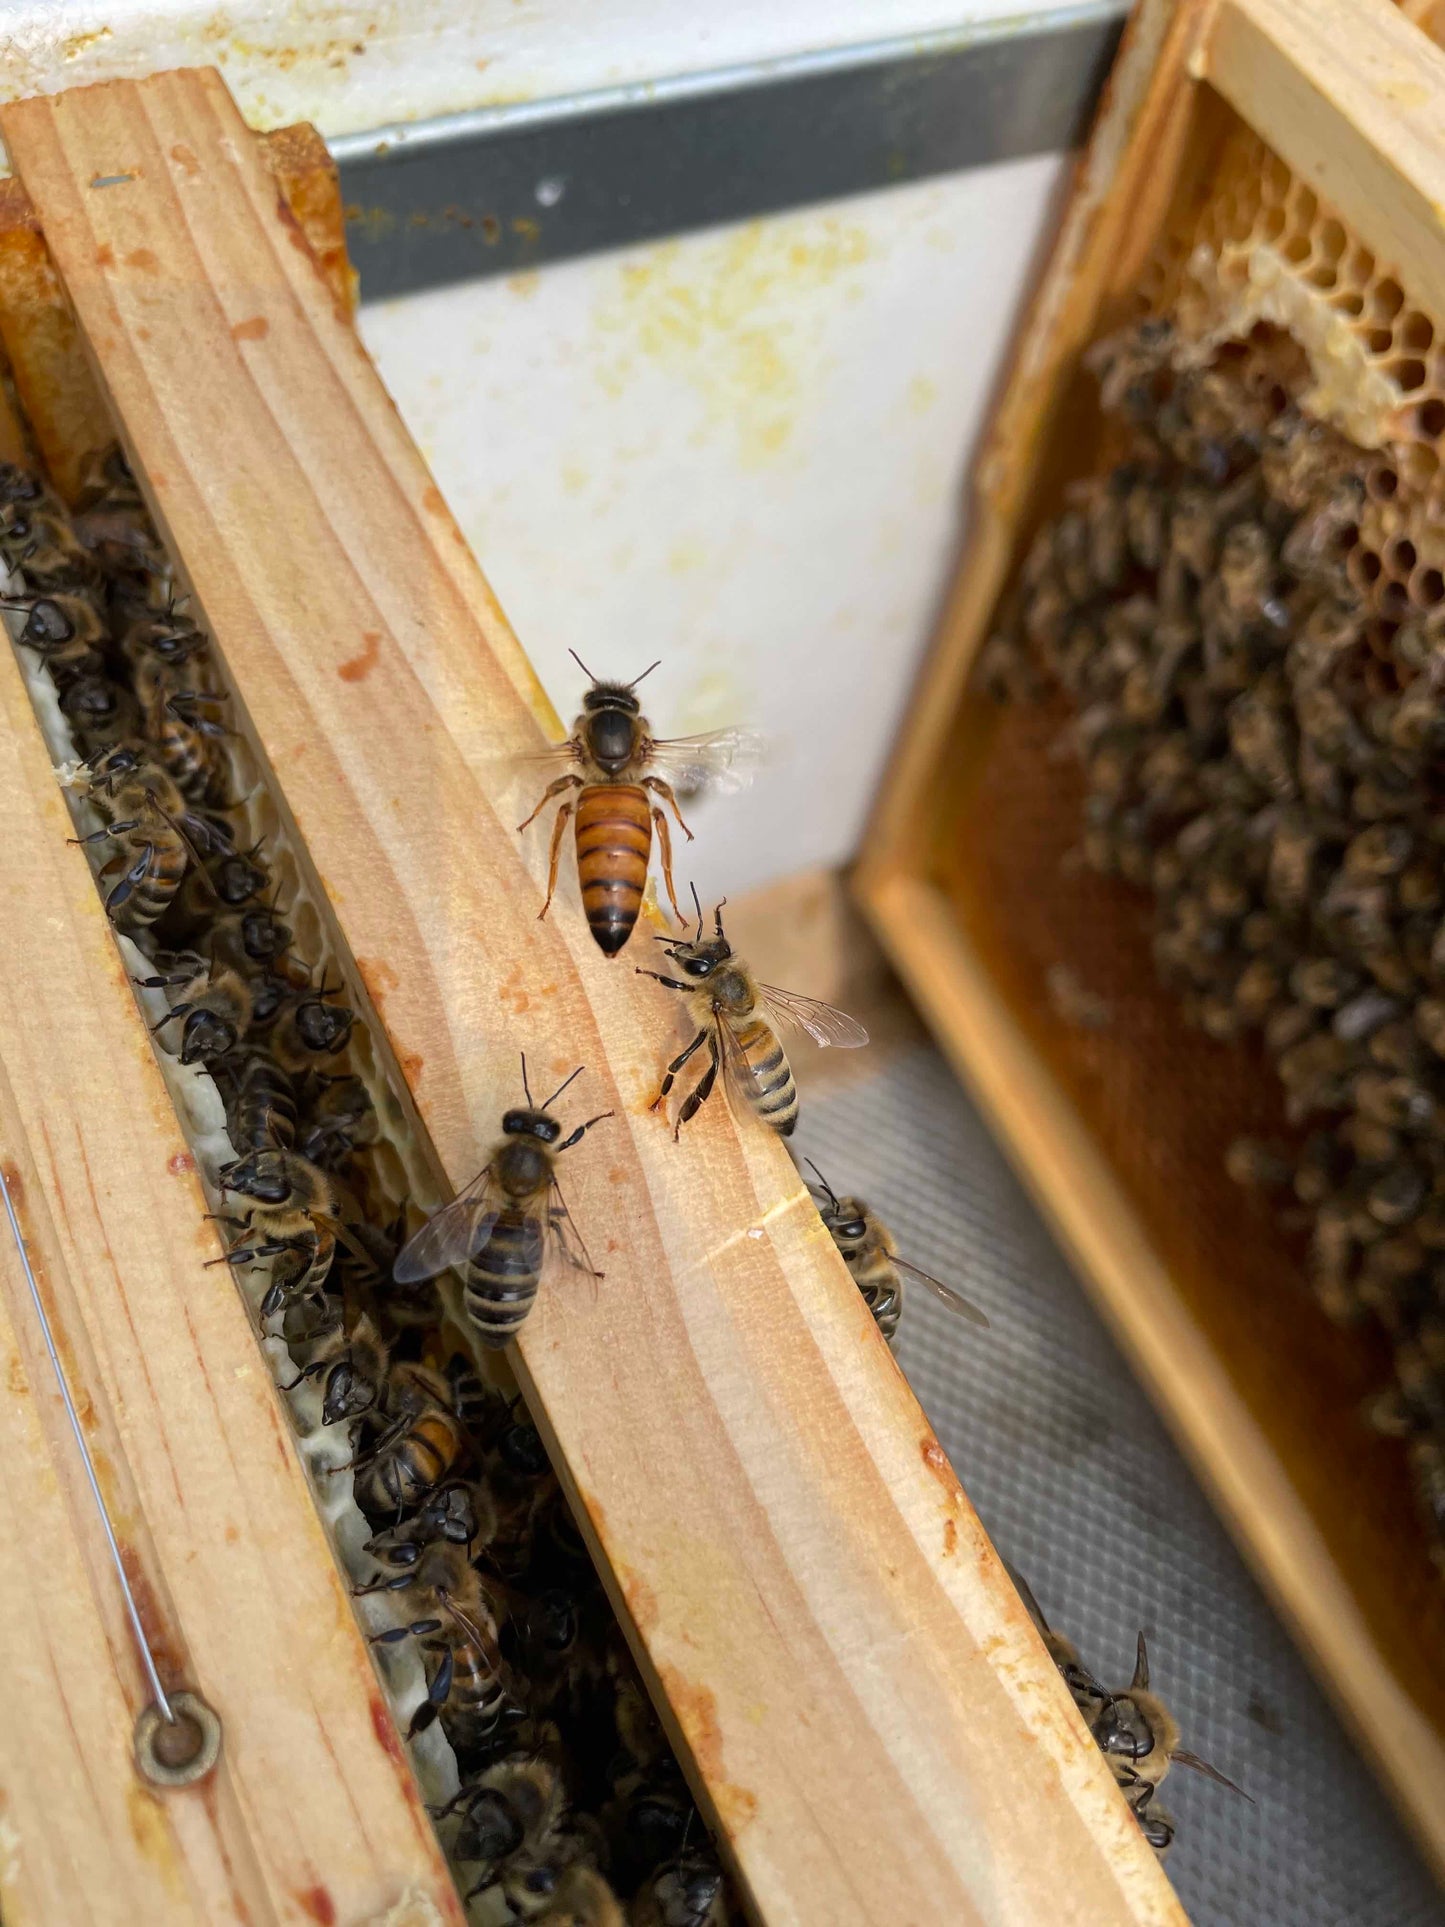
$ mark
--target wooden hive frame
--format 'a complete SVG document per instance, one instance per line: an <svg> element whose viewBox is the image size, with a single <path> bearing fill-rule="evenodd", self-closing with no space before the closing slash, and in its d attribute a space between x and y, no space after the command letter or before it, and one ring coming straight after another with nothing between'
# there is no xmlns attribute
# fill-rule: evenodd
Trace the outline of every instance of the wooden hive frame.
<svg viewBox="0 0 1445 1927"><path fill-rule="evenodd" d="M584 1061L589 1096L617 1114L569 1168L569 1202L608 1275L598 1289L546 1289L516 1351L517 1370L648 1681L757 1917L772 1922L1173 1922L1183 1917L779 1142L711 1105L678 1144L649 1106L675 1021L672 1003L594 947L569 890L539 924L540 852L514 836L521 800L497 760L556 738L560 727L352 330L321 194L303 219L213 73L184 72L14 104L0 121L57 296L30 395L69 396L90 374L234 681L236 719L271 780L377 1053L409 1095L415 1148L440 1188L471 1178L513 1093L518 1048L561 1074ZM151 1097L157 1135L131 1130L139 1207L84 1193L89 1245L65 1270L79 1297L104 1240L112 1290L83 1306L97 1366L71 1348L80 1393L117 1411L116 1467L132 1472L177 1643L237 1738L222 1757L220 1811L241 1793L242 1735L286 1715L313 1745L324 1722L291 1688L302 1658L271 1674L219 1649L251 1602L239 1587L204 1651L183 1571L204 1566L232 1520L204 1488L185 1507L185 1552L156 1526L165 1502L144 1479L152 1457L178 1444L169 1408L120 1371L132 1286L167 1251L177 1293L223 1331L151 1317L148 1367L186 1394L190 1448L205 1442L203 1383L246 1384L282 1484L297 1471L230 1282L211 1269L195 1182L169 1176L177 1139ZM70 1221L82 1173L50 1158L41 1119L136 1113L130 1074L146 1048L80 852L63 848L64 819L8 652L0 662L27 833L0 848L8 885L28 884L38 927L69 919L89 975L46 961L39 1018L21 987L0 997L0 1049L17 1101L0 1109L28 1233L49 1264L46 1225ZM392 1833L355 1818L371 1855L320 1823L308 1840L315 1880L274 1876L306 1761L271 1757L271 1810L244 1808L250 1862L269 1871L263 1918L331 1918L362 1921L373 1901L333 1886L333 1857L384 1864L386 1900L413 1888L446 1919L456 1910L415 1821L415 1788L372 1684L334 1686L392 1779L377 1797ZM203 1873L158 1895L116 1827L84 1869L90 1915L156 1919L229 1918ZM296 1589L336 1580L314 1525L267 1512L261 1527ZM0 1857L0 1903L16 1920L78 1917L28 1893ZM0 1788L33 1770L38 1737L0 1741ZM57 407L44 451L57 474L80 455ZM83 1062L55 1044L80 1011L96 1038ZM139 1706L133 1668L123 1667L111 1714ZM3 1265L4 1308L24 1327L13 1266ZM75 1515L76 1557L93 1557L94 1522ZM31 1880L50 1843L26 1834Z"/></svg>
<svg viewBox="0 0 1445 1927"><path fill-rule="evenodd" d="M1445 1711L1437 1664L1445 1613L1394 1450L1351 1421L1371 1380L1347 1336L1327 1328L1299 1289L1297 1257L1279 1250L1267 1212L1228 1195L1217 1145L1213 1154L1224 1223L1252 1257L1248 1278L1217 1262L1230 1233L1207 1248L1171 1226L1170 1199L1153 1196L1103 1121L1099 1066L1130 1048L1118 1027L1091 1046L1072 1043L1032 967L1026 983L1004 914L986 900L1008 857L986 773L993 726L970 669L1032 534L1097 449L1084 349L1140 312L1136 290L1168 224L1206 198L1223 140L1243 122L1440 318L1445 317L1445 144L1440 133L1445 57L1385 0L1143 0L1132 20L1052 255L975 467L970 534L940 629L865 843L855 886L881 941L996 1128L1259 1574L1382 1771L1436 1866L1445 1867ZM1128 995L1150 1000L1156 1035L1181 1031L1176 1006L1149 985L1147 920L1120 909L1142 963ZM1034 935L1047 930L1063 871L1035 875ZM1134 1082L1135 1126L1165 1133L1143 1074ZM1061 779L1035 765L1034 795ZM1175 1112L1200 1088L1185 1081Z"/></svg>

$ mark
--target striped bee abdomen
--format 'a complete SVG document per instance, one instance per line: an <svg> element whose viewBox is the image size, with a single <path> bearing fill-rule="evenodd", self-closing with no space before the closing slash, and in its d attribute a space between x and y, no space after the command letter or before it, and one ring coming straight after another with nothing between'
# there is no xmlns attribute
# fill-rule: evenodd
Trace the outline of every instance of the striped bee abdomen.
<svg viewBox="0 0 1445 1927"><path fill-rule="evenodd" d="M621 951L634 928L646 883L652 836L650 808L646 792L638 785L595 785L584 788L576 808L575 831L579 879L587 922L599 947L609 956Z"/></svg>
<svg viewBox="0 0 1445 1927"><path fill-rule="evenodd" d="M531 1213L513 1207L499 1213L488 1240L468 1264L464 1276L465 1309L483 1347L500 1349L512 1341L529 1312L537 1294L541 1263L540 1221Z"/></svg>
<svg viewBox="0 0 1445 1927"><path fill-rule="evenodd" d="M798 1095L792 1072L782 1045L771 1027L758 1016L743 1019L734 1029L733 1036L747 1074L745 1087L750 1101L762 1120L781 1135L788 1136L794 1129L798 1111Z"/></svg>

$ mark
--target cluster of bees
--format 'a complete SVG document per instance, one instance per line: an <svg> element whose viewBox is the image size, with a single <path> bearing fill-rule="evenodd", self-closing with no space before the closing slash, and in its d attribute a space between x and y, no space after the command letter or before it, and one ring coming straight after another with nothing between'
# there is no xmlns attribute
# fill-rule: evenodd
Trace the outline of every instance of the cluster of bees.
<svg viewBox="0 0 1445 1927"><path fill-rule="evenodd" d="M362 1027L313 959L301 959L277 898L274 857L236 830L260 814L254 793L243 802L225 686L206 634L188 614L132 478L114 449L92 462L73 512L27 471L0 468L0 553L13 585L5 600L22 651L45 667L77 755L62 773L99 825L85 834L111 923L146 962L134 975L160 1013L157 1040L173 1060L214 1081L233 1155L212 1173L228 1254L261 1323L304 1434L309 1422L350 1478L364 1549L356 1590L389 1611L377 1648L418 1653L425 1686L408 1724L412 1739L439 1729L456 1760L458 1792L435 1813L443 1842L480 1920L521 1918L558 1927L719 1927L738 1918L735 1901L525 1407L480 1373L435 1284L392 1277L411 1224L385 1192L373 1157L384 1134L363 1069ZM505 1343L535 1292L543 1232L533 1211L500 1211L465 1287L482 1344ZM504 1146L490 1171L510 1196L543 1196L560 1133L531 1102L504 1120Z"/></svg>
<svg viewBox="0 0 1445 1927"><path fill-rule="evenodd" d="M556 1162L611 1113L564 1128L554 1111L579 1071L538 1104L521 1061L522 1103L504 1113L497 1147L475 1181L423 1225L386 1193L375 1159L387 1136L366 1074L365 1032L316 957L301 957L281 903L276 853L254 829L280 817L249 772L211 640L191 612L118 448L94 457L70 509L33 472L0 465L0 556L12 586L0 605L61 715L73 755L60 774L81 805L106 912L135 959L163 1052L220 1096L229 1151L209 1172L227 1250L291 1397L299 1428L349 1452L319 1476L346 1471L366 1530L357 1592L390 1608L376 1646L419 1655L425 1688L408 1724L411 1740L439 1729L457 1763L458 1792L434 1811L444 1844L480 1917L600 1927L726 1927L737 1907L526 1409L481 1361L517 1336L550 1257L592 1274L587 1248L561 1197ZM655 829L668 893L677 912L665 803L685 833L676 796L744 780L757 743L742 730L671 742L655 739L632 686L593 680L544 800L557 799L546 916L571 820L584 910L599 948L615 958L638 923ZM695 1034L661 1074L658 1110L691 1078L671 1120L675 1137L723 1081L737 1108L786 1139L797 1121L798 1092L778 1028L789 1023L821 1044L861 1046L867 1031L833 1007L759 983L727 942L719 905L708 931L694 891L698 927L665 940L666 972L644 971L684 1001ZM905 1265L888 1230L860 1199L838 1196L815 1171L820 1213L886 1339L898 1330L906 1272L974 1322L988 1322L956 1290ZM449 1270L461 1278L460 1324L436 1280Z"/></svg>
<svg viewBox="0 0 1445 1927"><path fill-rule="evenodd" d="M1235 1141L1226 1160L1235 1179L1273 1192L1308 1239L1308 1280L1326 1314L1347 1326L1378 1320L1395 1351L1396 1379L1370 1408L1376 1426L1405 1440L1436 1563L1445 1564L1445 886L1438 768L1445 741L1445 630L1423 607L1385 623L1361 601L1347 565L1366 505L1371 458L1286 397L1268 345L1230 344L1210 357L1189 351L1166 320L1151 320L1093 351L1105 416L1126 444L1111 471L1081 482L1032 544L1006 618L981 659L984 676L1003 699L1062 689L1078 709L1068 732L1086 777L1083 853L1092 867L1153 893L1156 964L1194 1024L1216 1040L1258 1039L1280 1079L1292 1142Z"/></svg>

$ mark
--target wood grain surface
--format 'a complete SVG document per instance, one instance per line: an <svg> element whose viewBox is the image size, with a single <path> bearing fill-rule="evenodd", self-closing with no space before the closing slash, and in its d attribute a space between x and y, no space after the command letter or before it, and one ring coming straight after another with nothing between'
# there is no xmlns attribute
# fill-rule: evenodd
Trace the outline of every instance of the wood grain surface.
<svg viewBox="0 0 1445 1927"><path fill-rule="evenodd" d="M219 1249L194 1168L82 851L65 845L73 829L9 646L0 649L0 782L7 822L0 848L0 1152L73 1394L166 1687L197 1689L223 1720L222 1762L212 1779L186 1791L152 1792L131 1763L132 1728L150 1696L8 1226L0 1219L0 1534L0 1622L9 1702L0 1723L0 1902L7 1925L372 1921L411 1893L420 1923L461 1922L462 1915L314 1506L282 1407L230 1274L203 1266Z"/></svg>
<svg viewBox="0 0 1445 1927"><path fill-rule="evenodd" d="M926 1422L775 1139L715 1101L677 1144L649 1103L680 1032L674 1000L630 968L656 956L644 930L618 961L604 961L582 923L571 873L548 922L538 922L542 837L514 833L540 789L496 762L540 747L557 723L432 481L213 73L179 73L15 104L0 121L127 444L234 675L254 729L449 1181L473 1175L517 1086L517 1051L557 1078L585 1062L566 1115L615 1110L563 1166L568 1202L606 1278L549 1277L517 1359L630 1631L760 1916L774 1923L1100 1923L1181 1918ZM88 182L124 170L134 182L98 194Z"/></svg>

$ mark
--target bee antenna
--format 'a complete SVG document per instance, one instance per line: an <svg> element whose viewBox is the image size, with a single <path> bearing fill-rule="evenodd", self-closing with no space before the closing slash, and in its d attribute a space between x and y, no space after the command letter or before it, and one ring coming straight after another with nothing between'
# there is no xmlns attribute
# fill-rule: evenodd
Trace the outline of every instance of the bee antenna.
<svg viewBox="0 0 1445 1927"><path fill-rule="evenodd" d="M582 660L575 650L569 648L568 652L591 682L597 683L598 679Z"/></svg>
<svg viewBox="0 0 1445 1927"><path fill-rule="evenodd" d="M691 892L698 918L698 935L696 941L701 942L703 927L703 915L695 882L691 886Z"/></svg>
<svg viewBox="0 0 1445 1927"><path fill-rule="evenodd" d="M1148 1690L1150 1677L1148 1654L1144 1632L1141 1630L1138 1635L1136 1665L1131 1684L1131 1690L1139 1689Z"/></svg>
<svg viewBox="0 0 1445 1927"><path fill-rule="evenodd" d="M534 1108L529 1086L525 1052L521 1052L521 1070L524 1093L529 1108Z"/></svg>
<svg viewBox="0 0 1445 1927"><path fill-rule="evenodd" d="M806 1163L816 1176L831 1205L836 1209L838 1205L838 1200L832 1188L813 1160L805 1159Z"/></svg>
<svg viewBox="0 0 1445 1927"><path fill-rule="evenodd" d="M541 1108L545 1111L550 1111L557 1100L576 1078L581 1075L585 1066L579 1065L564 1081Z"/></svg>
<svg viewBox="0 0 1445 1927"><path fill-rule="evenodd" d="M717 937L723 940L724 934L721 912L729 900L725 897L719 901L715 911L715 924Z"/></svg>
<svg viewBox="0 0 1445 1927"><path fill-rule="evenodd" d="M662 659L657 659L628 685L628 689L633 689L659 666Z"/></svg>

